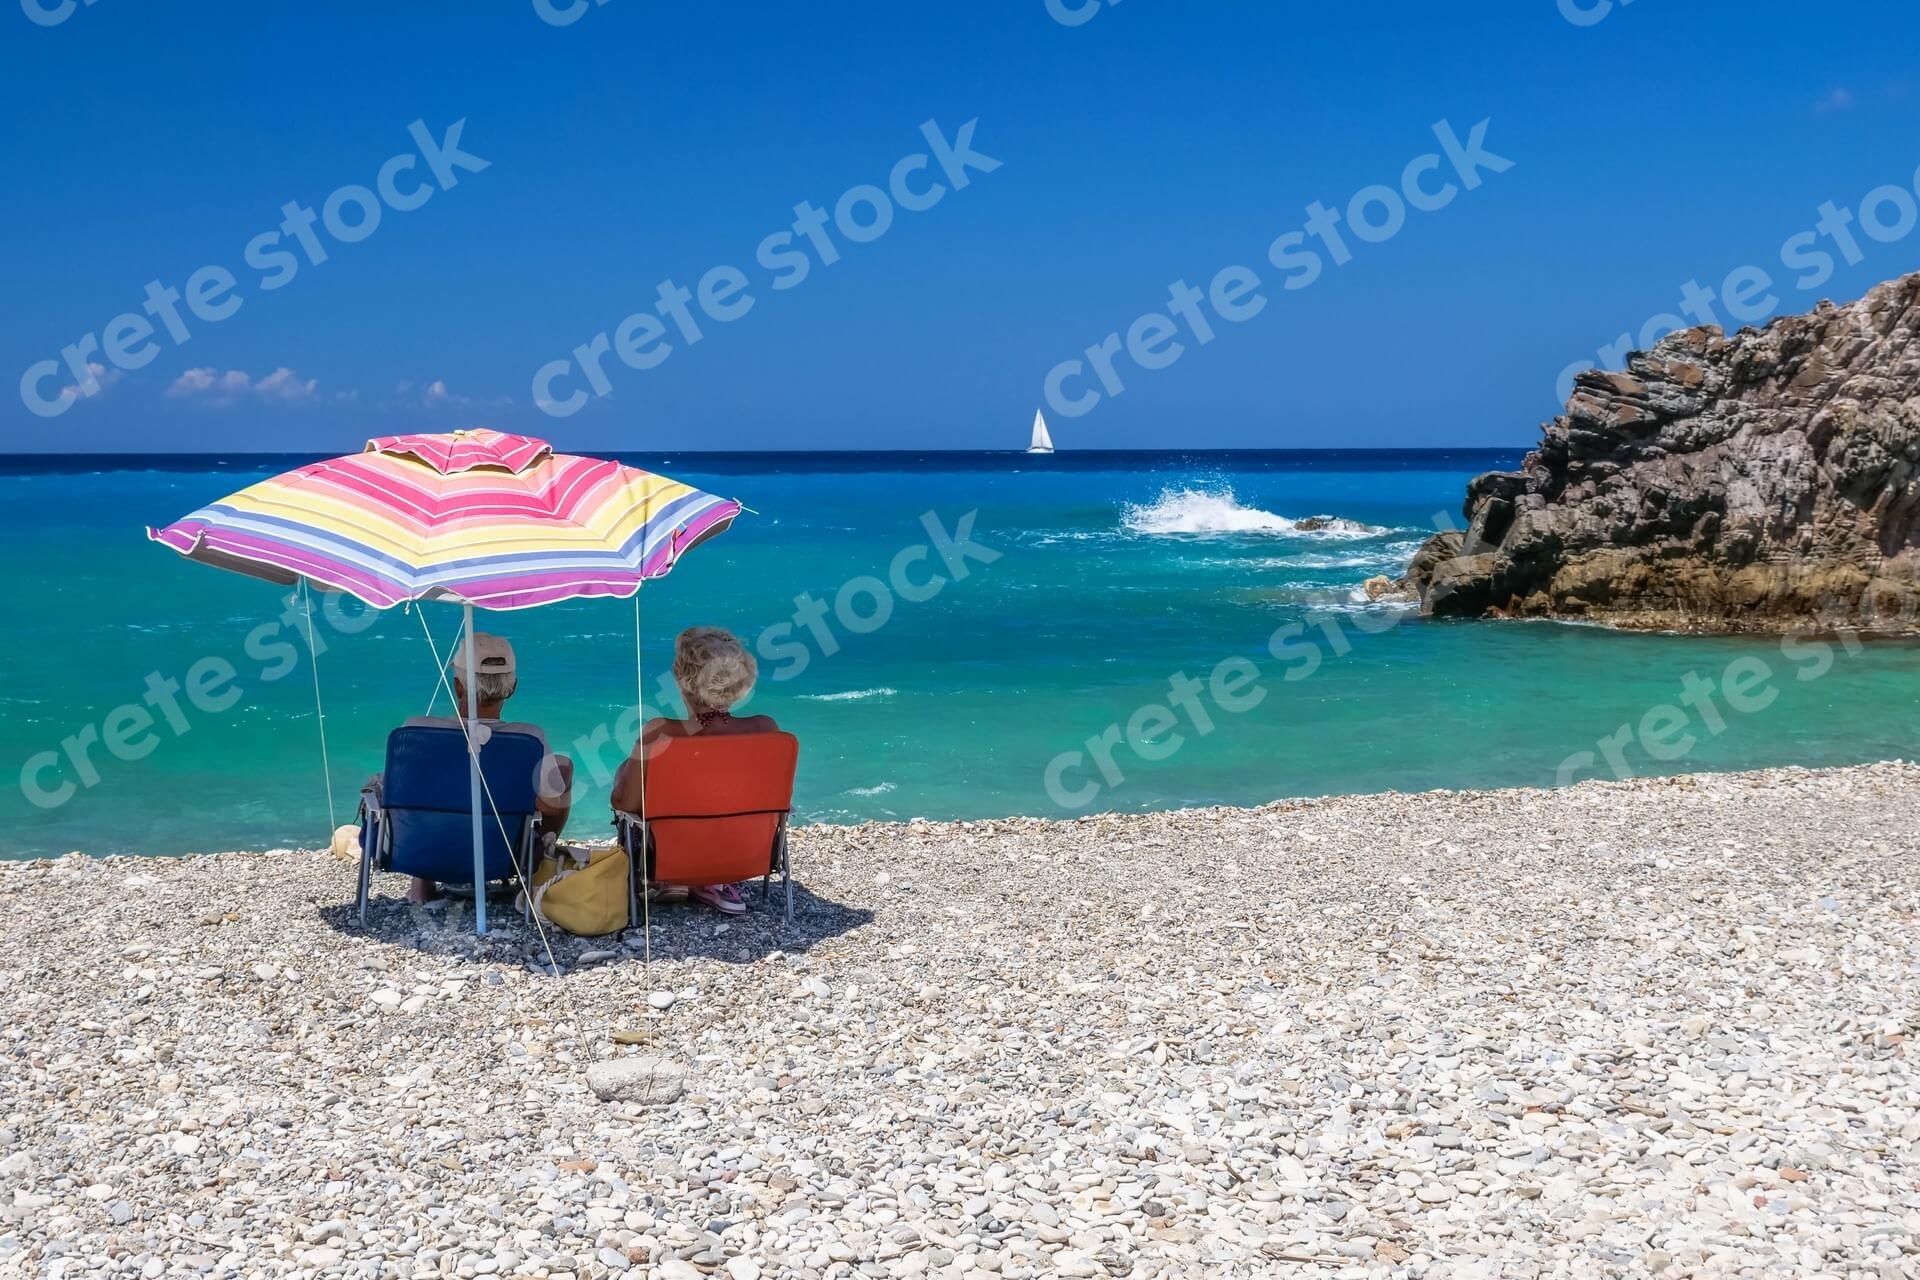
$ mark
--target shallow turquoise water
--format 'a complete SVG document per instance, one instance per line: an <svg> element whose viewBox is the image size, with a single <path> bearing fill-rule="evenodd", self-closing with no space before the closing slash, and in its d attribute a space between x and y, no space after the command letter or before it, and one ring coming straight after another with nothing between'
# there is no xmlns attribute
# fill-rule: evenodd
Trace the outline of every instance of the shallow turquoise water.
<svg viewBox="0 0 1920 1280"><path fill-rule="evenodd" d="M1307 794L1553 783L1570 755L1594 751L1596 764L1569 777L1611 773L1597 740L1679 698L1688 672L1716 681L1738 657L1766 663L1771 704L1742 712L1717 699L1720 733L1695 709L1689 728L1653 740L1672 759L1655 759L1638 738L1618 750L1625 767L1642 774L1912 757L1920 745L1920 652L1901 644L1837 652L1824 675L1772 642L1619 635L1587 627L1429 622L1354 600L1371 573L1396 573L1439 514L1456 514L1465 479L1514 455L1263 455L1068 456L746 457L643 460L687 481L740 499L756 511L642 595L646 665L660 672L677 628L700 621L730 626L750 640L790 618L803 591L827 601L852 577L886 577L897 553L928 541L920 517L934 511L947 529L976 509L975 541L1002 554L921 604L897 600L885 625L860 635L829 618L837 653L809 639L806 669L779 681L794 659L768 660L754 704L802 736L799 812L809 820L1045 814L1260 801ZM143 525L168 521L266 472L244 464L216 470L0 474L0 544L12 608L0 623L8 677L0 689L0 856L278 847L324 841L329 821L309 662L272 681L262 675L284 663L248 655L247 636L283 611L275 588L185 562L144 540ZM509 711L542 724L557 745L614 727L634 698L633 606L609 601L490 617L481 625L513 637L524 689ZM323 626L320 666L337 820L349 820L360 781L379 766L386 729L427 706L435 675L417 615L391 613L352 635ZM60 744L143 694L149 672L177 679L208 656L231 662L241 696L225 711L183 706L185 734L161 723L138 760L89 748L98 781L88 786ZM1148 760L1124 742L1111 751L1117 783L1103 777L1085 742L1166 697L1176 672L1201 680L1236 655L1253 664L1264 700L1237 713L1200 694L1212 732L1141 722ZM598 832L605 801L587 756L611 768L624 743L583 750L580 832ZM1049 761L1079 750L1056 789L1085 807L1063 808L1045 785ZM1291 518L1329 513L1367 527L1301 533ZM423 614L444 648L458 610L429 605ZM41 808L21 786L24 765L44 799L75 783L65 802ZM1277 627L1308 623L1278 659L1268 649ZM1303 640L1315 642L1318 669L1304 671ZM914 582L941 562L912 564Z"/></svg>

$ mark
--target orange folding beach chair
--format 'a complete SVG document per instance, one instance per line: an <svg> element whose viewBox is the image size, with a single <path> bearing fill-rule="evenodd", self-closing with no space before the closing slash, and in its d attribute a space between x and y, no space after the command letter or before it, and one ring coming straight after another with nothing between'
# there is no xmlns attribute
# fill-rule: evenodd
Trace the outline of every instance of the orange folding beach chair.
<svg viewBox="0 0 1920 1280"><path fill-rule="evenodd" d="M639 894L646 881L691 887L729 884L760 878L765 901L775 869L783 875L786 924L792 922L793 890L787 835L799 747L793 734L778 732L674 738L644 762L644 806L636 805L634 769L613 798L620 841L630 858L630 926L640 923Z"/></svg>

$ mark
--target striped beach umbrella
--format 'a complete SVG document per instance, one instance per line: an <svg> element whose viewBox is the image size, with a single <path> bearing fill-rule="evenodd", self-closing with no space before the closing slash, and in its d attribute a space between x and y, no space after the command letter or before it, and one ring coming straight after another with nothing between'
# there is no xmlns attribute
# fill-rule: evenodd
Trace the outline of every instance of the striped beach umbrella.
<svg viewBox="0 0 1920 1280"><path fill-rule="evenodd" d="M148 535L191 559L290 586L302 577L384 609L412 600L451 600L491 610L521 609L579 597L631 597L643 580L664 576L689 548L729 527L740 504L617 462L555 453L544 440L482 429L448 434L387 436L370 440L362 453L308 464L239 491Z"/></svg>
<svg viewBox="0 0 1920 1280"><path fill-rule="evenodd" d="M480 430L377 437L361 453L309 464L251 486L147 535L192 560L285 585L307 582L346 592L381 610L412 601L445 600L465 605L464 632L473 633L473 609L516 610L582 597L633 597L644 581L667 575L686 551L726 529L743 508L737 503L616 462L554 453L544 439ZM487 931L478 742L469 735L476 932ZM468 724L478 719L471 644L467 653Z"/></svg>

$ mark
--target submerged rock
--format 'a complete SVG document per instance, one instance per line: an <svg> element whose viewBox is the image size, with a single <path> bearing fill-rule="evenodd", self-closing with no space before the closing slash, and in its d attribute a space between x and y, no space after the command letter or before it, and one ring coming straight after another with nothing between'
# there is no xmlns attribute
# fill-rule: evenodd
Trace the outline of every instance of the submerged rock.
<svg viewBox="0 0 1920 1280"><path fill-rule="evenodd" d="M1437 534L1417 553L1406 577L1428 615L1586 618L1632 628L1719 632L1846 628L1900 634L1920 633L1920 272L1878 286L1862 299L1726 336L1712 325L1677 333L1630 357L1626 373L1583 372L1563 415L1545 426L1542 441L1516 472L1488 473L1468 484L1465 530Z"/></svg>

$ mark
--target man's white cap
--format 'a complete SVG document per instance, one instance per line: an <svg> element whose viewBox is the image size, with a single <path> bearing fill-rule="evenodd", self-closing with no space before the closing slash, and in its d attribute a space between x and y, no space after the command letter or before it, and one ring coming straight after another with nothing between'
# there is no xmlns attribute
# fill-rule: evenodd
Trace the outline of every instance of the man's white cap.
<svg viewBox="0 0 1920 1280"><path fill-rule="evenodd" d="M515 675L514 651L506 638L487 633L475 632L453 652L449 665L449 673L463 678L468 668L468 650L472 650L473 668L477 675Z"/></svg>

